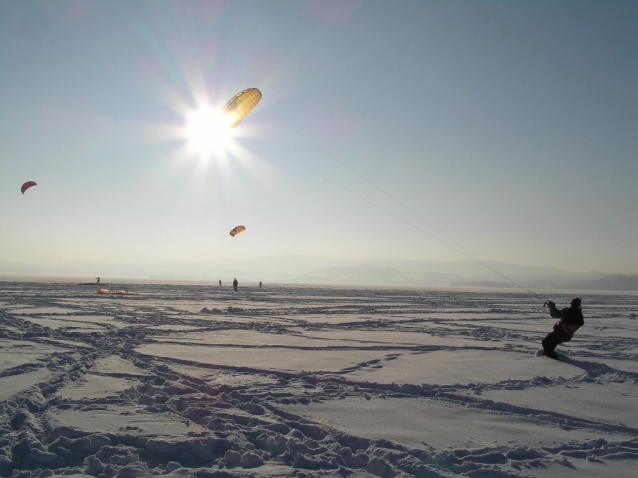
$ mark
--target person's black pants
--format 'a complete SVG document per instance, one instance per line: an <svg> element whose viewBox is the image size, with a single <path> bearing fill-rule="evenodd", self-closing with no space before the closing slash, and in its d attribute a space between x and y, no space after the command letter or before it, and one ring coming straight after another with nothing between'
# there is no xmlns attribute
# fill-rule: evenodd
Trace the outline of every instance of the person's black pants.
<svg viewBox="0 0 638 478"><path fill-rule="evenodd" d="M542 341L542 345L546 355L549 356L555 355L555 348L560 344L565 342L569 342L573 336L565 332L562 327L560 323L556 323L554 327L553 331L548 334Z"/></svg>

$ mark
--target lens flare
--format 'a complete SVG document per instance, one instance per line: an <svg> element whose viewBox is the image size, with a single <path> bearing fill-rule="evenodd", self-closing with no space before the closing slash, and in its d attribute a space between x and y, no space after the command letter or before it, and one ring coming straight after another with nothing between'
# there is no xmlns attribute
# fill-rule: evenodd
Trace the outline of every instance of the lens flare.
<svg viewBox="0 0 638 478"><path fill-rule="evenodd" d="M233 130L230 123L231 119L219 110L208 105L204 105L186 115L184 134L187 140L189 147L196 153L205 157L223 155L231 148L233 141Z"/></svg>

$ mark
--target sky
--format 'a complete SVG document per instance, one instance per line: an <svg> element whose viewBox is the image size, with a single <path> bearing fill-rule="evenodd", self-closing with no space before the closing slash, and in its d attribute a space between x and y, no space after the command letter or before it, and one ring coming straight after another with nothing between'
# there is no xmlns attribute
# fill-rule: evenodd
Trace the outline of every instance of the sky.
<svg viewBox="0 0 638 478"><path fill-rule="evenodd" d="M111 262L204 261L289 254L336 258L456 261L468 259L554 267L574 271L638 273L638 2L632 1L282 1L179 1L61 0L55 1L0 1L0 261L32 263L79 260ZM259 88L264 98L223 143L199 150L188 126L196 111L219 111L232 96L247 88ZM19 186L30 179L38 184L22 195ZM241 223L247 230L232 238L228 231Z"/></svg>

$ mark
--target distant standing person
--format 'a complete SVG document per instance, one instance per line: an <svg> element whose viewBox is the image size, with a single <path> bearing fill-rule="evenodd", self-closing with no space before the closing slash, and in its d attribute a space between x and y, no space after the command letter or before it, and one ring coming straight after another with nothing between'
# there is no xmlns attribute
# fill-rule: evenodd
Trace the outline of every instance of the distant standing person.
<svg viewBox="0 0 638 478"><path fill-rule="evenodd" d="M549 312L551 317L560 319L554 326L552 331L543 339L542 344L546 356L558 360L555 348L562 343L571 341L574 334L580 327L584 325L584 318L582 312L580 298L574 298L571 302L570 307L558 310L554 302L548 300L545 304L549 306Z"/></svg>
<svg viewBox="0 0 638 478"><path fill-rule="evenodd" d="M237 291L238 283L237 279L235 278L234 277L233 283L233 287L235 291Z"/></svg>
<svg viewBox="0 0 638 478"><path fill-rule="evenodd" d="M222 282L223 281L219 280L219 286L222 286Z"/></svg>
<svg viewBox="0 0 638 478"><path fill-rule="evenodd" d="M260 280L259 284L259 288L262 288L262 283Z"/></svg>
<svg viewBox="0 0 638 478"><path fill-rule="evenodd" d="M98 277L97 276L96 281L97 279L96 284L100 284L100 277Z"/></svg>

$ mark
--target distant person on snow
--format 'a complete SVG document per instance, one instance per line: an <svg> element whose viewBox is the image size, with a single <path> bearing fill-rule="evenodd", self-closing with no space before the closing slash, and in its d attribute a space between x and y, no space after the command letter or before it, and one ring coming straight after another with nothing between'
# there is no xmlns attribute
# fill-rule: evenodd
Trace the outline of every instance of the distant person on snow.
<svg viewBox="0 0 638 478"><path fill-rule="evenodd" d="M555 350L558 344L571 341L574 334L580 327L584 325L584 320L581 307L581 298L574 298L569 308L557 309L555 303L547 300L546 304L549 308L550 317L560 319L554 326L552 331L543 339L542 344L546 356L558 360Z"/></svg>
<svg viewBox="0 0 638 478"><path fill-rule="evenodd" d="M100 284L100 277L97 277L96 280L97 280L96 284Z"/></svg>
<svg viewBox="0 0 638 478"><path fill-rule="evenodd" d="M219 280L219 286L222 286L222 282L223 281Z"/></svg>
<svg viewBox="0 0 638 478"><path fill-rule="evenodd" d="M238 283L237 279L235 278L234 277L233 283L233 287L235 291L237 291Z"/></svg>
<svg viewBox="0 0 638 478"><path fill-rule="evenodd" d="M259 284L259 288L263 287L262 286L262 282L260 280Z"/></svg>

